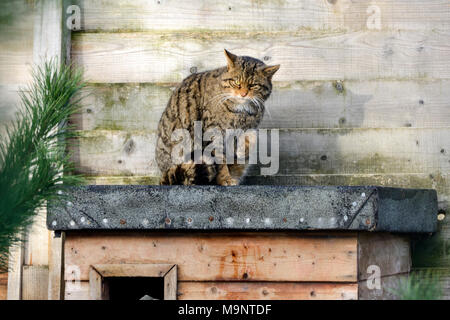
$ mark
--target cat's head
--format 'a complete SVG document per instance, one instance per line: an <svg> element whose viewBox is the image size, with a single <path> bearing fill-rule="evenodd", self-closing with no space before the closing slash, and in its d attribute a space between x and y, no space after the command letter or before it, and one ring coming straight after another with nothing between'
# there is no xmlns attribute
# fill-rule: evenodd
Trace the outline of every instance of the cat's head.
<svg viewBox="0 0 450 320"><path fill-rule="evenodd" d="M237 56L224 49L227 62L227 70L222 76L222 87L224 92L235 98L238 101L244 102L259 99L265 101L270 95L272 88L272 77L279 68L280 65L269 66L257 59L245 56Z"/></svg>

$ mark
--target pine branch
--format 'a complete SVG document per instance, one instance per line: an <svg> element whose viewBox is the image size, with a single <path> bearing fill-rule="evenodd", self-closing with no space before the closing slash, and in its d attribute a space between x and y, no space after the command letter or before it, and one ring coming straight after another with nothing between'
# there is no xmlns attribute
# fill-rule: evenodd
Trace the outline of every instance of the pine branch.
<svg viewBox="0 0 450 320"><path fill-rule="evenodd" d="M69 172L72 168L69 157L66 152L65 140L75 137L75 133L66 126L60 127L71 115L79 111L79 100L74 97L84 86L81 72L65 65L58 65L55 61L51 61L33 70L33 81L26 91L20 92L21 106L19 113L7 131L5 136L0 138L0 271L7 271L9 246L18 245L21 241L17 236L26 231L31 223L36 212L48 201L62 201L64 196L63 190L64 186L82 184L82 177L63 174Z"/></svg>

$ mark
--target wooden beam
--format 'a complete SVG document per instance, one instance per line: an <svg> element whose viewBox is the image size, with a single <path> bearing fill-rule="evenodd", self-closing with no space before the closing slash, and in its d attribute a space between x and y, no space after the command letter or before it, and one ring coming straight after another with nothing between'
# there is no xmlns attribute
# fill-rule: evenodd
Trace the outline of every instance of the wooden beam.
<svg viewBox="0 0 450 320"><path fill-rule="evenodd" d="M9 270L8 275L7 298L9 300L22 300L22 277L24 257L24 249L22 244L18 244L10 248L10 253L8 266Z"/></svg>
<svg viewBox="0 0 450 320"><path fill-rule="evenodd" d="M179 280L206 281L317 281L350 282L357 280L357 241L355 233L347 233L343 236L318 235L277 233L277 235L264 233L253 234L249 233L210 234L198 233L193 234L169 233L121 233L98 235L91 233L70 234L65 243L65 265L78 265L81 271L80 280L89 280L89 266L110 263L170 263L179 265L177 271Z"/></svg>
<svg viewBox="0 0 450 320"><path fill-rule="evenodd" d="M230 299L271 300L355 300L358 298L358 285L355 283L311 283L289 282L202 282L178 281L177 299L182 300L219 300ZM82 281L79 286L71 288L71 290L66 292L66 300L89 300L89 281Z"/></svg>
<svg viewBox="0 0 450 320"><path fill-rule="evenodd" d="M18 84L22 85L27 83L31 80L30 67L33 61L33 29L34 19L33 1L23 0L2 0L0 3L0 11L2 14L2 20L0 24L0 32L1 36L0 41L0 85L5 85L9 86Z"/></svg>
<svg viewBox="0 0 450 320"><path fill-rule="evenodd" d="M270 97L265 104L268 111L265 115L260 127L265 128L387 128L412 127L430 128L447 126L450 122L450 109L447 104L450 99L450 92L443 89L450 86L449 80L414 81L377 81L324 81L275 83ZM82 102L82 111L71 118L71 122L78 130L120 130L131 131L144 130L149 131L156 130L162 113L176 84L158 85L153 83L125 84L104 84L92 84L85 89L83 93L86 97Z"/></svg>
<svg viewBox="0 0 450 320"><path fill-rule="evenodd" d="M103 288L102 277L92 266L89 270L89 294L90 300L103 300Z"/></svg>
<svg viewBox="0 0 450 320"><path fill-rule="evenodd" d="M373 267L377 268L380 272L379 276L381 277L399 274L406 274L410 272L411 268L411 255L410 240L409 236L389 234L390 233L380 233L360 232L358 235L358 281L365 280L373 275Z"/></svg>
<svg viewBox="0 0 450 320"><path fill-rule="evenodd" d="M48 285L48 300L64 300L64 271L65 267L64 262L64 249L65 233L55 234L53 231L50 244L49 268Z"/></svg>
<svg viewBox="0 0 450 320"><path fill-rule="evenodd" d="M109 278L120 277L160 277L164 278L164 300L176 300L177 284L177 266L172 264L144 263L146 264L104 264L92 265L89 270L89 282L90 298L93 300L107 300L109 295L108 288L108 282L104 281Z"/></svg>
<svg viewBox="0 0 450 320"><path fill-rule="evenodd" d="M348 33L340 32L325 35L319 31L280 34L276 33L258 34L193 32L189 31L174 33L78 33L73 36L71 60L84 69L86 78L95 83L126 83L147 82L170 83L179 82L193 71L199 72L225 66L226 62L223 52L224 47L239 55L248 55L273 64L281 64L281 68L274 76L273 80L282 82L329 80L364 80L393 79L401 80L422 79L450 79L450 70L441 66L450 64L450 53L445 50L445 44L450 38L450 31L382 31L378 32L364 31Z"/></svg>
<svg viewBox="0 0 450 320"><path fill-rule="evenodd" d="M49 291L48 289L49 279L49 271L47 266L23 266L23 273L22 296L22 300L47 300Z"/></svg>
<svg viewBox="0 0 450 320"><path fill-rule="evenodd" d="M36 5L36 12L34 30L33 58L33 62L38 65L50 59L56 59L59 61L64 62L66 52L64 51L67 32L63 19L64 15L64 0L37 0Z"/></svg>
<svg viewBox="0 0 450 320"><path fill-rule="evenodd" d="M8 277L8 273L0 273L0 300L6 300L7 298L7 289Z"/></svg>
<svg viewBox="0 0 450 320"><path fill-rule="evenodd" d="M177 284L178 280L177 275L177 265L173 265L171 269L164 275L164 300L177 300Z"/></svg>
<svg viewBox="0 0 450 320"><path fill-rule="evenodd" d="M407 272L403 274L397 274L393 275L383 276L379 279L379 287L374 287L372 282L367 280L362 280L358 282L358 300L393 300L398 299L396 292L398 289L401 282L407 279L408 275Z"/></svg>
<svg viewBox="0 0 450 320"><path fill-rule="evenodd" d="M315 174L353 174L444 173L450 171L450 163L445 153L450 151L450 144L448 140L450 128L390 128L296 129L279 129L279 175ZM81 138L71 144L70 149L77 172L89 175L118 176L144 175L151 176L159 176L159 170L156 163L154 153L157 136L155 132L144 131L106 130L80 131ZM248 175L261 175L260 166L253 166L248 169Z"/></svg>
<svg viewBox="0 0 450 320"><path fill-rule="evenodd" d="M68 2L64 0L37 0L34 24L33 61L35 65L40 65L53 59L60 63L65 63L67 55L67 41L70 41L70 30L66 29L64 18L64 10L65 6ZM51 244L49 242L50 235L46 228L46 210L43 210L38 216L32 227L32 232L29 233L26 248L26 260L28 264L48 265L49 273L47 277L42 278L42 283L35 284L36 287L46 288L48 292L48 299L53 300L59 300L64 298L62 275L64 269L63 260L63 250L64 234L59 238L52 237ZM51 252L49 261L49 249Z"/></svg>
<svg viewBox="0 0 450 320"><path fill-rule="evenodd" d="M96 264L92 267L103 277L163 277L175 266L172 264L152 264L148 263L144 264Z"/></svg>
<svg viewBox="0 0 450 320"><path fill-rule="evenodd" d="M162 1L130 0L111 1L97 0L79 0L84 16L83 30L96 32L100 30L112 32L114 31L179 30L191 28L204 30L212 29L224 31L238 31L242 33L253 31L265 32L272 31L290 31L314 29L324 30L337 29L368 29L372 26L367 20L375 14L374 10L378 9L383 29L405 30L440 29L448 29L450 25L450 13L448 0L410 0L406 2L392 0L326 1L314 1L302 0L281 2L276 0L263 1L245 0L232 0L211 2L206 0L195 1L185 0L166 0Z"/></svg>
<svg viewBox="0 0 450 320"><path fill-rule="evenodd" d="M50 231L46 230L46 220L47 212L46 207L38 208L36 216L33 219L33 223L29 229L26 236L28 241L24 245L24 265L44 266L48 266L49 262L49 239L51 235Z"/></svg>
<svg viewBox="0 0 450 320"><path fill-rule="evenodd" d="M353 283L346 284L336 283L319 283L275 282L191 282L181 281L178 285L178 299L181 300L357 300L358 296L358 289L357 284Z"/></svg>

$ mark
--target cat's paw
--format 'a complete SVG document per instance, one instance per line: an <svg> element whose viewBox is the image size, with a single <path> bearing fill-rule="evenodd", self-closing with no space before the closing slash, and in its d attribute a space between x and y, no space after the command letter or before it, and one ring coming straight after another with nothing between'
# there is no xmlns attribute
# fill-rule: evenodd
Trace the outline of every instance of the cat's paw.
<svg viewBox="0 0 450 320"><path fill-rule="evenodd" d="M239 181L235 179L231 178L228 179L224 179L226 180L222 181L222 184L220 185L225 186L235 186L239 184Z"/></svg>

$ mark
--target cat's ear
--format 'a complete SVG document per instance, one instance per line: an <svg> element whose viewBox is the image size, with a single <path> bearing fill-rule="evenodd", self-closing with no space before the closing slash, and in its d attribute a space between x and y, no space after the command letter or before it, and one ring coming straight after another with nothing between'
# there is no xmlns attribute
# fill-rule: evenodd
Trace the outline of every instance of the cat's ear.
<svg viewBox="0 0 450 320"><path fill-rule="evenodd" d="M237 60L237 56L233 54L225 49L224 48L224 52L227 60L228 70L234 68L236 60Z"/></svg>
<svg viewBox="0 0 450 320"><path fill-rule="evenodd" d="M263 74L267 77L270 78L279 70L280 66L281 65L275 65L273 66L264 66L262 69Z"/></svg>

